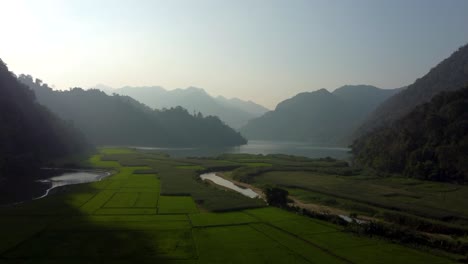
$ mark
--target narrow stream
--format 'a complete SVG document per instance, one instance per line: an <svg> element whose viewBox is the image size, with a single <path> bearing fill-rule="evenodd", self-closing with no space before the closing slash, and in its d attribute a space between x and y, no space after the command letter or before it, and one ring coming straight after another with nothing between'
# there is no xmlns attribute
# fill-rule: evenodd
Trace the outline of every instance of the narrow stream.
<svg viewBox="0 0 468 264"><path fill-rule="evenodd" d="M240 193L245 196L249 197L250 198L255 198L259 196L256 192L249 188L242 188L227 180L218 176L217 176L215 172L210 172L212 173L205 173L200 175L201 180L207 180L211 181L216 184L227 188Z"/></svg>

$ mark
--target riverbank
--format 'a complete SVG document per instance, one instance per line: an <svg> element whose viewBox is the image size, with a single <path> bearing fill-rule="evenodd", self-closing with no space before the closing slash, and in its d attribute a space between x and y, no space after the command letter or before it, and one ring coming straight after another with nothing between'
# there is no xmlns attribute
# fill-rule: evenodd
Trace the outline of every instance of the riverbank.
<svg viewBox="0 0 468 264"><path fill-rule="evenodd" d="M45 168L40 170L33 178L14 181L5 181L0 184L0 206L8 206L29 201L43 198L55 192L60 188L68 185L81 184L91 182L99 181L106 177L110 176L112 172L99 169L75 169L53 168Z"/></svg>
<svg viewBox="0 0 468 264"><path fill-rule="evenodd" d="M334 207L326 206L322 204L307 202L303 201L296 197L291 195L287 195L291 202L287 205L296 207L321 214L329 215L333 215L341 218L349 222L354 220L362 223L377 220L376 218L365 216L354 217L350 217L354 213L351 211L344 210ZM266 197L262 190L258 187L254 185L243 182L237 181L231 176L231 172L216 172L216 175L225 179L240 187L250 189L254 191L261 198L266 201Z"/></svg>
<svg viewBox="0 0 468 264"><path fill-rule="evenodd" d="M228 164L245 167L245 156L238 159L176 159L154 153L128 151L115 154L111 151L102 152L89 159L97 167L115 169L117 173L98 182L67 186L69 191L8 208L0 208L0 232L2 236L0 243L0 259L8 263L60 262L65 264L78 262L99 263L158 263L162 262L213 263L229 262L234 263L378 263L384 264L401 263L428 264L449 263L455 259L388 242L380 239L358 236L344 231L342 226L307 217L295 212L268 207L259 199L251 199L235 192L222 190L200 180L198 171L202 169L213 171ZM288 162L289 157L277 157L274 162ZM201 211L200 207L205 208L211 212Z"/></svg>

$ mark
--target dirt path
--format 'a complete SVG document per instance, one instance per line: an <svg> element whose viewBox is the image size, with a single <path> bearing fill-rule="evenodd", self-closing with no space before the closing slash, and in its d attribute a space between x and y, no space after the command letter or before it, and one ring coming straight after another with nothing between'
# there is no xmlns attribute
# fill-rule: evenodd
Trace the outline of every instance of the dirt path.
<svg viewBox="0 0 468 264"><path fill-rule="evenodd" d="M311 211L328 214L335 215L340 215L349 216L351 212L343 209L337 208L315 203L306 202L299 199L295 197L290 195L289 198L294 202L289 205L293 205L297 207ZM226 175L222 172L217 172L216 175L225 179L232 182L237 185L244 188L250 188L255 192L264 200L266 200L265 194L258 187L242 182L237 181ZM375 218L364 216L359 216L358 219L368 221L375 220Z"/></svg>

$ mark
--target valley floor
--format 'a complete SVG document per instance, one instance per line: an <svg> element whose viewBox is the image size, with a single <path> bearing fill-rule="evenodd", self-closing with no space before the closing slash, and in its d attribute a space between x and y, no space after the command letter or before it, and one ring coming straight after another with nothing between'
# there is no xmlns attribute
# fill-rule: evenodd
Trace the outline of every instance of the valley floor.
<svg viewBox="0 0 468 264"><path fill-rule="evenodd" d="M344 231L342 227L275 208L266 206L262 199L251 199L198 180L198 172L206 169L215 171L246 167L269 167L268 163L237 159L173 159L159 153L117 149L101 149L100 153L92 157L88 163L94 167L115 169L119 172L101 181L87 184L68 186L63 191L48 197L12 207L0 208L0 263L425 263L452 263L451 259L378 239L355 235Z"/></svg>

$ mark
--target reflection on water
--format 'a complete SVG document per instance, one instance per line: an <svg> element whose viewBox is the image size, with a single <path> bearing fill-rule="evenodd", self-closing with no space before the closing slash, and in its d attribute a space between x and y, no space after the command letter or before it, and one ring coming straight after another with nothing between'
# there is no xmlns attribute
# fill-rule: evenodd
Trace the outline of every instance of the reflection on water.
<svg viewBox="0 0 468 264"><path fill-rule="evenodd" d="M330 157L338 159L346 160L350 158L349 148L319 146L304 142L288 142L266 141L251 140L245 145L236 147L216 148L164 148L142 147L136 147L134 148L145 150L155 150L164 152L174 157L210 157L217 156L224 153L236 153L259 154L283 154L301 156L312 158L319 158Z"/></svg>
<svg viewBox="0 0 468 264"><path fill-rule="evenodd" d="M258 194L256 193L252 190L248 188L241 188L231 182L220 177L215 174L217 173L211 172L213 173L209 173L201 174L200 177L203 180L209 180L213 182L218 185L225 187L240 193L247 197L254 198L258 197Z"/></svg>
<svg viewBox="0 0 468 264"><path fill-rule="evenodd" d="M98 181L110 175L110 172L103 171L71 170L49 168L39 170L32 175L31 178L5 181L0 184L0 206L7 206L16 204L45 197L50 194L53 189L62 186Z"/></svg>
<svg viewBox="0 0 468 264"><path fill-rule="evenodd" d="M109 176L111 172L96 172L79 171L75 172L64 173L60 175L41 180L38 181L44 183L50 183L50 187L45 191L45 193L41 196L34 199L39 199L47 196L52 189L62 186L78 184L99 181L105 177Z"/></svg>

